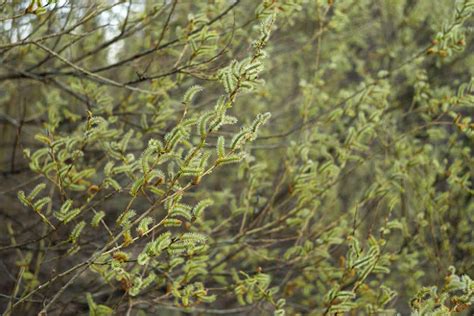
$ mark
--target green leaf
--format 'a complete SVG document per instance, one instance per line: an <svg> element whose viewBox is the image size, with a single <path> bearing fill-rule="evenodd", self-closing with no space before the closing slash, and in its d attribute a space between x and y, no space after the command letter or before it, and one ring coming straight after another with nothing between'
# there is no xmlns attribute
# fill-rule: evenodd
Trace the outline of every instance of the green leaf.
<svg viewBox="0 0 474 316"><path fill-rule="evenodd" d="M71 232L69 238L69 240L73 243L77 243L77 241L82 231L86 225L85 221L82 221L78 223Z"/></svg>
<svg viewBox="0 0 474 316"><path fill-rule="evenodd" d="M193 208L192 212L193 214L196 218L200 218L205 208L209 207L209 206L213 205L214 202L210 199L206 199L201 201Z"/></svg>
<svg viewBox="0 0 474 316"><path fill-rule="evenodd" d="M224 157L225 155L225 140L223 136L219 136L217 143L217 150L218 158L220 159Z"/></svg>
<svg viewBox="0 0 474 316"><path fill-rule="evenodd" d="M199 92L203 91L203 89L201 86L195 85L194 85L186 91L185 95L184 93L183 102L185 104L190 104L195 95Z"/></svg>
<svg viewBox="0 0 474 316"><path fill-rule="evenodd" d="M44 183L40 183L31 191L27 198L27 199L31 201L31 200L35 199L36 196L42 191L46 188L46 184Z"/></svg>
<svg viewBox="0 0 474 316"><path fill-rule="evenodd" d="M135 196L136 196L139 190L141 189L145 182L145 178L144 177L140 177L136 180L135 180L131 187L130 191L130 195Z"/></svg>
<svg viewBox="0 0 474 316"><path fill-rule="evenodd" d="M91 221L91 226L94 227L98 227L101 221L105 216L105 212L103 211L98 211L94 216Z"/></svg>

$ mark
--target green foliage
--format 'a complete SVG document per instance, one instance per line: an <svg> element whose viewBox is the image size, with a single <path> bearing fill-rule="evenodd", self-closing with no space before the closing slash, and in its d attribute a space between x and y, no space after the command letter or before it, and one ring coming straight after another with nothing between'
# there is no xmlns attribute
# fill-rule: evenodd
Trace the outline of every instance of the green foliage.
<svg viewBox="0 0 474 316"><path fill-rule="evenodd" d="M412 315L444 315L456 312L461 312L466 310L472 305L474 294L474 283L468 275L457 276L454 267L450 267L450 274L445 279L445 283L442 289L440 291L436 286L430 287L423 287L411 301L411 306L413 311Z"/></svg>
<svg viewBox="0 0 474 316"><path fill-rule="evenodd" d="M7 275L0 274L0 309L5 315L66 314L88 311L90 315L139 315L168 313L266 315L469 315L474 312L473 170L474 111L473 0L407 1L340 0L134 1L67 1L6 1L0 4L0 145L0 173L0 256Z"/></svg>
<svg viewBox="0 0 474 316"><path fill-rule="evenodd" d="M97 304L95 303L91 294L90 293L86 293L86 297L89 308L89 315L92 316L103 316L112 315L113 313L113 309L105 305Z"/></svg>

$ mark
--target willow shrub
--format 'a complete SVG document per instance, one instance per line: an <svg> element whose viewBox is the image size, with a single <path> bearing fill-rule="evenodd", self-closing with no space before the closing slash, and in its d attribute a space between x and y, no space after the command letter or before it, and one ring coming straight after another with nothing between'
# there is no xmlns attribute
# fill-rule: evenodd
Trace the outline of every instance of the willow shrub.
<svg viewBox="0 0 474 316"><path fill-rule="evenodd" d="M472 156L474 100L473 1L274 0L254 1L88 1L8 1L1 3L1 90L2 157L1 232L1 302L5 315L88 313L92 315L126 314L131 315L158 314L343 315L426 315L473 314L474 237L473 162Z"/></svg>

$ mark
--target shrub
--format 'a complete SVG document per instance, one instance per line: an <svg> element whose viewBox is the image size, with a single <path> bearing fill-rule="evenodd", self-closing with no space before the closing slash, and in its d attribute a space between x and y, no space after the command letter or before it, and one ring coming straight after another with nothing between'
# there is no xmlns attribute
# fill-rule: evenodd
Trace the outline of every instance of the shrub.
<svg viewBox="0 0 474 316"><path fill-rule="evenodd" d="M196 314L305 315L391 315L400 314L426 315L473 314L474 268L472 161L474 86L473 23L474 1L273 0L145 1L29 1L19 0L0 3L0 57L1 191L0 199L1 309L7 315L88 313L92 315Z"/></svg>

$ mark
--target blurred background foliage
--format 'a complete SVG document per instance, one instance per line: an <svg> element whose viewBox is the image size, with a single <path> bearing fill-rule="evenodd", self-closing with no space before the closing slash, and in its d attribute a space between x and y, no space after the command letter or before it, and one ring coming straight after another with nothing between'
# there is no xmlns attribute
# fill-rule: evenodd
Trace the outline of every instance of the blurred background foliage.
<svg viewBox="0 0 474 316"><path fill-rule="evenodd" d="M441 315L473 313L474 238L473 162L474 66L472 0L235 0L24 1L6 0L0 4L0 309L7 315L88 313L92 315L196 314L299 315Z"/></svg>

